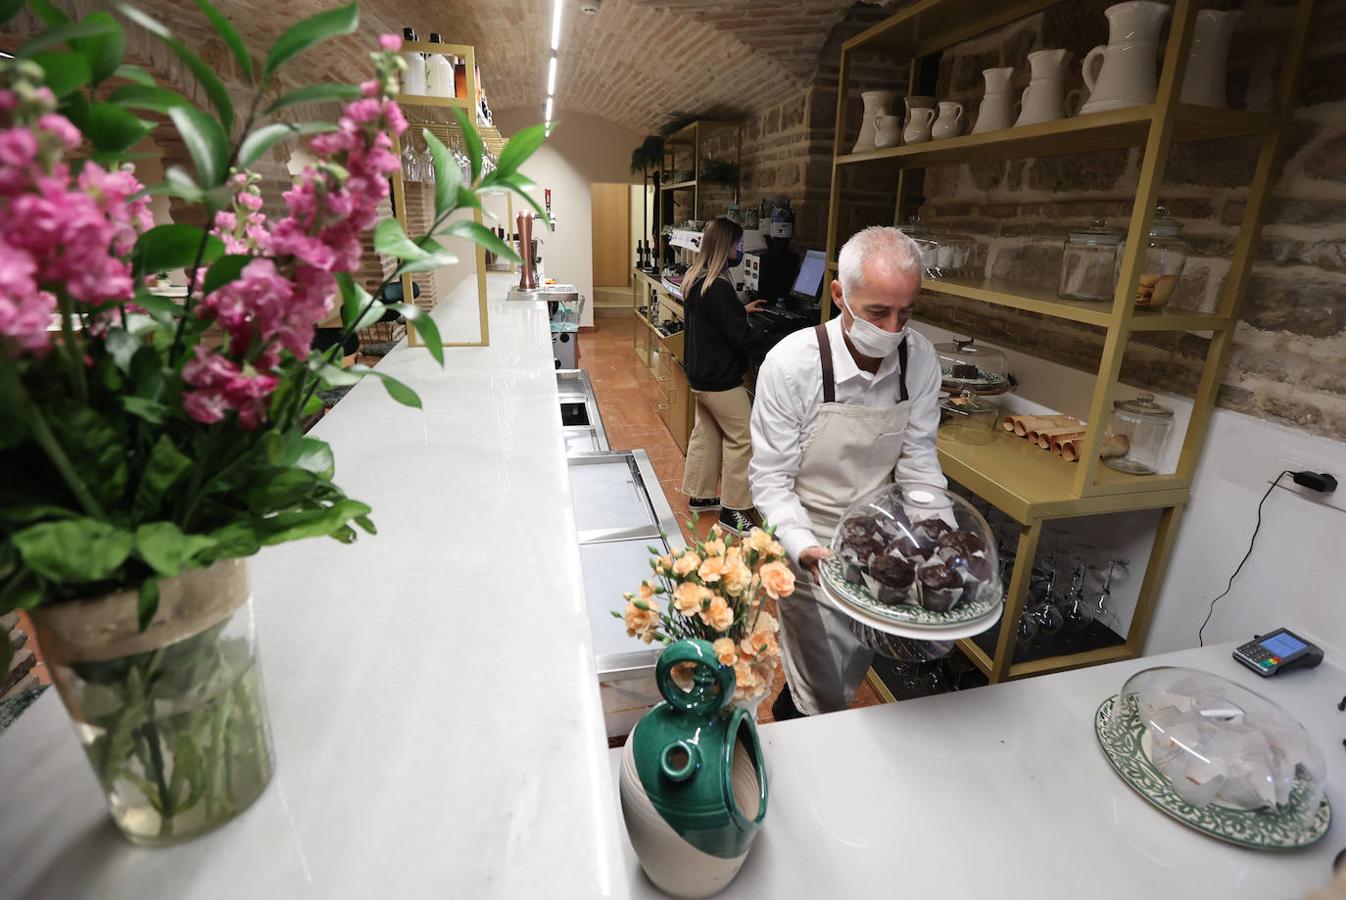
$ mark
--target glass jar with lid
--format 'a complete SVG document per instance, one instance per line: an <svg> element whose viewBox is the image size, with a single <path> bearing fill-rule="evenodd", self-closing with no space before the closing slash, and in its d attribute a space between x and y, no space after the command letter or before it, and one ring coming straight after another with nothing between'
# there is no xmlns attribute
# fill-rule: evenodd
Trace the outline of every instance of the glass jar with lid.
<svg viewBox="0 0 1346 900"><path fill-rule="evenodd" d="M1058 285L1058 294L1063 298L1092 301L1106 301L1113 298L1119 249L1125 233L1108 227L1103 219L1095 219L1087 229L1069 232L1064 244L1061 270Z"/></svg>
<svg viewBox="0 0 1346 900"><path fill-rule="evenodd" d="M974 270L977 250L976 240L971 235L943 232L926 226L919 216L913 215L901 230L915 241L920 248L924 277L933 279L970 277Z"/></svg>
<svg viewBox="0 0 1346 900"><path fill-rule="evenodd" d="M1162 309L1168 305L1182 273L1188 254L1188 245L1181 235L1183 225L1173 218L1165 206L1161 203L1156 209L1136 291L1136 308L1141 309ZM1116 277L1120 278L1121 263L1125 244L1124 239L1116 259Z"/></svg>
<svg viewBox="0 0 1346 900"><path fill-rule="evenodd" d="M1102 463L1116 470L1139 475L1154 474L1158 471L1173 423L1173 410L1156 403L1153 394L1141 393L1134 399L1114 402L1114 407L1100 452Z"/></svg>
<svg viewBox="0 0 1346 900"><path fill-rule="evenodd" d="M998 349L975 344L975 339L955 337L951 342L935 344L941 369L942 379L941 390L958 396L964 389L980 395L998 395L1007 392L1011 387L1007 356Z"/></svg>
<svg viewBox="0 0 1346 900"><path fill-rule="evenodd" d="M939 434L956 443L970 445L986 445L993 441L997 424L1000 419L1000 408L987 400L980 398L969 389L965 389L957 396L941 401L942 419Z"/></svg>

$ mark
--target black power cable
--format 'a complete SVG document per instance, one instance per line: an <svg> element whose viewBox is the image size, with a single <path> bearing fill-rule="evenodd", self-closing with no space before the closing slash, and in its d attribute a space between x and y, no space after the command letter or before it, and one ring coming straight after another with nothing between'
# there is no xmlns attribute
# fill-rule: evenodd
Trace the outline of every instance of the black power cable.
<svg viewBox="0 0 1346 900"><path fill-rule="evenodd" d="M1247 551L1229 579L1226 589L1211 601L1207 616L1198 633L1199 646L1204 646L1204 630L1210 621L1217 603L1231 592L1234 581L1241 571L1253 552L1254 545L1262 523L1262 508L1268 498L1278 485L1281 479L1292 472L1289 469L1281 472L1271 484L1257 505L1257 520Z"/></svg>

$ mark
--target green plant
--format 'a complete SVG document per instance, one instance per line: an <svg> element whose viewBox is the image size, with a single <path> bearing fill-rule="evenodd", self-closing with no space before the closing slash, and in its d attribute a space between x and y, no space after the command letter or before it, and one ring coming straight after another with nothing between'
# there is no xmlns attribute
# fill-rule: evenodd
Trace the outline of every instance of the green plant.
<svg viewBox="0 0 1346 900"><path fill-rule="evenodd" d="M652 171L658 172L662 164L663 152L663 138L657 135L647 135L639 145L632 151L630 169L631 173L639 175Z"/></svg>
<svg viewBox="0 0 1346 900"><path fill-rule="evenodd" d="M712 184L722 184L738 189L740 182L740 167L738 163L734 163L720 158L708 158L701 161L699 176L699 181Z"/></svg>

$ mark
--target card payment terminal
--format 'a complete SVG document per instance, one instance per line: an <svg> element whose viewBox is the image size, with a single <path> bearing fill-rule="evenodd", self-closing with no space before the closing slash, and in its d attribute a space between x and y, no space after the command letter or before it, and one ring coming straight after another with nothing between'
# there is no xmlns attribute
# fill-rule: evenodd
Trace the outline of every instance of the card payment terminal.
<svg viewBox="0 0 1346 900"><path fill-rule="evenodd" d="M1300 667L1315 668L1324 658L1323 650L1285 628L1281 628L1267 634L1258 636L1253 640L1234 649L1233 658L1265 678L1285 669Z"/></svg>

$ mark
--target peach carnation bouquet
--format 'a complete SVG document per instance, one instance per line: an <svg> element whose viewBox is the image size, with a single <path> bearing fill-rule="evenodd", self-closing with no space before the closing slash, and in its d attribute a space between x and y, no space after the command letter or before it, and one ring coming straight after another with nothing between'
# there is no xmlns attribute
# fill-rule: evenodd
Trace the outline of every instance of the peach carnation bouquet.
<svg viewBox="0 0 1346 900"><path fill-rule="evenodd" d="M685 638L700 638L711 643L721 664L735 669L737 700L753 699L769 691L780 657L777 620L762 608L764 596L778 601L793 594L796 579L785 560L785 551L775 539L772 529L754 528L745 539L737 541L716 524L705 540L674 554L661 554L651 547L653 578L643 581L637 593L627 593L624 613L612 612L624 620L629 635L650 644L656 640L666 644Z"/></svg>

